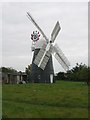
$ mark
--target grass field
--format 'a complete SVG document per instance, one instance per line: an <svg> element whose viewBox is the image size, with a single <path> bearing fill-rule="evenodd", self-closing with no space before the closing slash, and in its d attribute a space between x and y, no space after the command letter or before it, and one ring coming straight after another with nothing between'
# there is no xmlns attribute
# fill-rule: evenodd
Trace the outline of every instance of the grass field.
<svg viewBox="0 0 90 120"><path fill-rule="evenodd" d="M2 117L2 86L0 82L0 120Z"/></svg>
<svg viewBox="0 0 90 120"><path fill-rule="evenodd" d="M87 85L82 83L83 82L71 82L59 81L61 82L57 82L54 84L27 84L9 85L3 85L3 96L2 94L3 102L2 101L3 108L3 118L88 118L88 87Z"/></svg>

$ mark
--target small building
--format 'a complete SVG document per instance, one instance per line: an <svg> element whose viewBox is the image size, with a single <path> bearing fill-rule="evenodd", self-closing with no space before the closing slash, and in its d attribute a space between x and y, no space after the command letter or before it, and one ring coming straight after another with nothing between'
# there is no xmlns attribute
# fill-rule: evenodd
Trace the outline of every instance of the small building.
<svg viewBox="0 0 90 120"><path fill-rule="evenodd" d="M2 73L2 83L5 84L17 84L22 83L27 83L27 74L25 73L19 72L21 73ZM23 81L24 81L25 82L23 82Z"/></svg>

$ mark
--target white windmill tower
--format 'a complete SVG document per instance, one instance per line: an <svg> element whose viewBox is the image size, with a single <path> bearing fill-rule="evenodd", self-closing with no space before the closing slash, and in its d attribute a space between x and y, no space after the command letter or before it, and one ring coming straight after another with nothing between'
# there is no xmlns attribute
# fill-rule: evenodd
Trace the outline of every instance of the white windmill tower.
<svg viewBox="0 0 90 120"><path fill-rule="evenodd" d="M53 83L54 81L54 73L52 59L52 53L54 56L64 69L66 72L69 68L70 64L68 60L65 56L61 50L56 43L54 46L53 44L61 28L60 27L59 21L58 20L51 34L51 39L49 40L46 36L42 30L32 17L27 11L27 15L30 21L32 21L34 25L35 25L42 35L43 36L43 40L42 38L39 42L36 42L36 45L34 47L34 54L32 62L32 70L31 72L32 76L32 80L33 82L48 83Z"/></svg>

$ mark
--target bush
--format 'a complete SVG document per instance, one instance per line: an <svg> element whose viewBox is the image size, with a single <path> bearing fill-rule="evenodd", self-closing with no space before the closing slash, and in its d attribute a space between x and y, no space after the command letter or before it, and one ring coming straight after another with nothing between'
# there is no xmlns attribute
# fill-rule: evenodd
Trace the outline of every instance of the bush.
<svg viewBox="0 0 90 120"><path fill-rule="evenodd" d="M56 78L58 79L56 80L62 80L60 79L65 80L76 81L80 81L87 82L88 85L90 81L89 82L90 74L90 67L88 67L84 64L81 63L81 64L76 63L76 64L77 65L70 70L66 72L68 73L60 72L58 73Z"/></svg>

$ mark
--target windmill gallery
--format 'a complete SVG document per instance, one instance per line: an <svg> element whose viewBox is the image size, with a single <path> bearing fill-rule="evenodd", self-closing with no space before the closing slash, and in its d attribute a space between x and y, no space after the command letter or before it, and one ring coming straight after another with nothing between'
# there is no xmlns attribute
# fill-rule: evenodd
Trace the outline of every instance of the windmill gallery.
<svg viewBox="0 0 90 120"><path fill-rule="evenodd" d="M31 13L27 12L27 16L29 19L36 27L39 31L40 32L35 31L34 30L32 35L31 33L32 44L32 48L31 46L33 53L32 65L31 74L31 81L35 83L53 83L55 82L54 77L54 72L52 58L52 53L54 56L64 69L66 72L69 68L70 64L68 60L65 56L61 50L56 43L54 46L53 44L61 28L60 27L59 21L58 20L51 34L51 36L50 41L39 26L30 14ZM41 39L40 37L40 33L41 33L43 37Z"/></svg>

